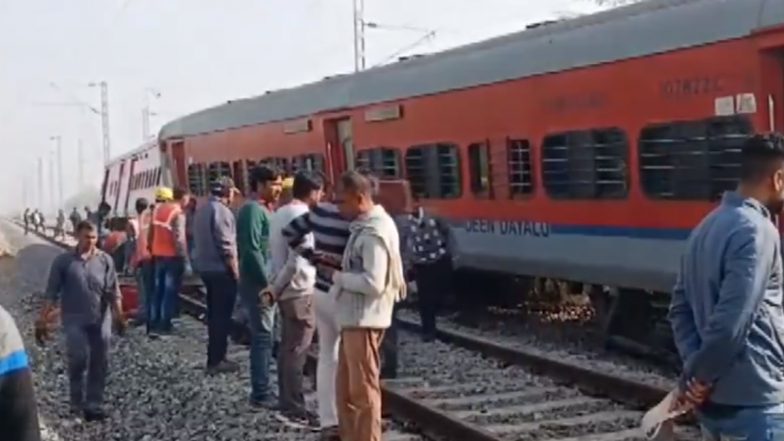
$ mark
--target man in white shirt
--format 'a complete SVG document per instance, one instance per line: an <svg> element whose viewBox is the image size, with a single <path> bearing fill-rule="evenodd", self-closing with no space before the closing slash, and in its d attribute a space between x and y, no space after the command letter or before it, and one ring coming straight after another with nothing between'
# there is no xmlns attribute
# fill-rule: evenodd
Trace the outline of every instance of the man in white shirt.
<svg viewBox="0 0 784 441"><path fill-rule="evenodd" d="M316 269L309 261L292 250L283 234L283 230L292 221L308 212L310 208L320 201L323 189L323 181L318 177L301 171L295 176L292 191L293 201L278 209L272 217L270 223L271 284L269 290L272 298L278 302L282 321L282 337L278 360L279 407L285 417L297 423L309 424L315 421L306 410L302 388L304 367L308 350L313 338L315 327L315 314L313 306L313 295L316 278ZM305 247L315 247L313 233L305 235Z"/></svg>

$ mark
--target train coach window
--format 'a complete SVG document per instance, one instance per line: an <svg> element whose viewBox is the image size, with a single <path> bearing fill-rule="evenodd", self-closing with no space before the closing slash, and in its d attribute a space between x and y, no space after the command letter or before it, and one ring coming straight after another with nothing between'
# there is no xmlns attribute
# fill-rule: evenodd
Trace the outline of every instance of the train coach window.
<svg viewBox="0 0 784 441"><path fill-rule="evenodd" d="M645 127L641 132L639 143L640 175L642 189L649 197L657 199L688 200L717 200L723 192L734 189L740 177L740 153L743 143L753 132L752 125L746 117L732 117L719 117L696 121L675 122Z"/></svg>
<svg viewBox="0 0 784 441"><path fill-rule="evenodd" d="M204 166L201 164L192 164L188 166L188 185L190 190L192 194L202 196L207 194L207 186L204 177Z"/></svg>
<svg viewBox="0 0 784 441"><path fill-rule="evenodd" d="M471 190L474 194L481 197L493 197L492 193L491 176L491 161L489 144L485 143L476 143L469 145L468 149Z"/></svg>
<svg viewBox="0 0 784 441"><path fill-rule="evenodd" d="M379 147L363 150L357 152L355 164L357 168L365 168L371 171L381 179L398 179L402 177L402 172L400 164L400 153L398 149L386 147Z"/></svg>
<svg viewBox="0 0 784 441"><path fill-rule="evenodd" d="M223 176L227 176L232 177L232 172L230 164L227 162L217 162L209 164L208 169L208 182L211 183L216 181Z"/></svg>
<svg viewBox="0 0 784 441"><path fill-rule="evenodd" d="M565 132L546 136L542 145L542 169L544 185L550 197L557 199L612 199L626 197L628 189L628 141L624 131L615 128Z"/></svg>
<svg viewBox="0 0 784 441"><path fill-rule="evenodd" d="M290 171L289 160L284 157L268 157L259 161L257 165L270 165L275 167L282 171L284 174L288 174L291 170Z"/></svg>
<svg viewBox="0 0 784 441"><path fill-rule="evenodd" d="M301 171L319 172L323 173L325 171L324 162L325 162L324 155L318 154L308 154L304 155L300 155L292 158L291 165L291 172L294 173Z"/></svg>
<svg viewBox="0 0 784 441"><path fill-rule="evenodd" d="M509 194L510 198L515 198L533 194L533 179L530 141L526 140L517 140L507 139L507 159Z"/></svg>
<svg viewBox="0 0 784 441"><path fill-rule="evenodd" d="M406 172L411 188L412 194L431 199L446 199L459 198L461 194L461 180L459 154L458 146L451 144L443 143L439 144L422 145L411 147L406 151L405 160Z"/></svg>

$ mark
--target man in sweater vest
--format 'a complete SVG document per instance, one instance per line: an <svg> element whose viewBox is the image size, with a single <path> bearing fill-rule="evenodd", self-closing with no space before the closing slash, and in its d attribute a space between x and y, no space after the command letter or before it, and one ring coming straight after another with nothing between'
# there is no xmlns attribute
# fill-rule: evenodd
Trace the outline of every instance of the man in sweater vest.
<svg viewBox="0 0 784 441"><path fill-rule="evenodd" d="M395 303L405 297L406 289L400 252L398 231L395 223L382 206L374 204L372 195L375 185L371 178L355 171L348 171L341 178L338 191L339 209L344 216L353 220L350 226L350 235L342 260L341 271L332 272L333 285L330 291L336 298L338 320L341 327L341 336L337 385L337 402L340 436L343 441L378 441L382 440L379 351L385 330L390 326Z"/></svg>

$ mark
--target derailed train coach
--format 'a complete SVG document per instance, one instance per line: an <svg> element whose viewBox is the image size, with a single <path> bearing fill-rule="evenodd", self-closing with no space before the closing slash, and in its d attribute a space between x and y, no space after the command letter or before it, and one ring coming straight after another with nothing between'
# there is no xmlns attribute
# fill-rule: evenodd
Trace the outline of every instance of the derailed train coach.
<svg viewBox="0 0 784 441"><path fill-rule="evenodd" d="M333 178L346 169L365 165L384 179L406 179L425 207L451 224L455 245L455 265L461 273L485 276L488 284L472 285L475 297L494 302L505 294L520 295L507 280L545 277L619 288L615 306L642 335L652 312L651 299L671 289L688 233L715 204L722 192L735 186L739 171L739 147L751 133L784 127L784 0L652 0L610 11L551 24L432 55L411 58L355 74L331 77L312 84L234 101L177 119L162 127L158 140L174 181L188 186L194 194L205 195L210 179L229 174L245 190L249 168L261 162L273 163L288 170L320 169Z"/></svg>

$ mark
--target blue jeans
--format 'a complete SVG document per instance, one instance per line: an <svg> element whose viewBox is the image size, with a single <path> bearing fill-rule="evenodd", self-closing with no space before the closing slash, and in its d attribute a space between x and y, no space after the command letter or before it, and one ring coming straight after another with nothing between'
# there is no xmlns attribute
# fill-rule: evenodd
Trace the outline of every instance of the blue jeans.
<svg viewBox="0 0 784 441"><path fill-rule="evenodd" d="M783 439L784 435L784 403L770 406L750 407L724 406L715 405L704 412L700 412L699 419L702 426L703 440L710 441L730 441L734 440L753 441L770 441Z"/></svg>
<svg viewBox="0 0 784 441"><path fill-rule="evenodd" d="M184 259L181 257L155 257L154 282L154 292L151 302L150 314L148 317L148 330L158 330L166 332L170 331L172 327L171 320L174 314L175 304L181 287L184 268Z"/></svg>
<svg viewBox="0 0 784 441"><path fill-rule="evenodd" d="M241 281L239 286L240 298L248 314L248 322L251 336L250 360L251 382L251 399L261 401L270 397L270 366L272 359L273 337L276 306L267 307L262 305L259 299L259 293L264 287L249 281Z"/></svg>

